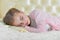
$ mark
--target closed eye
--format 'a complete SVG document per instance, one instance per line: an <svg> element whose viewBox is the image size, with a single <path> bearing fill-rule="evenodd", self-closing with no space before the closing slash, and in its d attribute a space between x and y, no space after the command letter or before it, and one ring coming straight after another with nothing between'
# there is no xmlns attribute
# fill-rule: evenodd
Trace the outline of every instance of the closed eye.
<svg viewBox="0 0 60 40"><path fill-rule="evenodd" d="M20 16L20 20L23 20L25 18L21 17Z"/></svg>

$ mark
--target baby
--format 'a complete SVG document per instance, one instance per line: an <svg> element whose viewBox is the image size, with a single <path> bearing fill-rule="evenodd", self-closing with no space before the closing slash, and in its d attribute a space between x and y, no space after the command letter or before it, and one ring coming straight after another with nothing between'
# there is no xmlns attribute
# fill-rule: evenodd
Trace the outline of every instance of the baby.
<svg viewBox="0 0 60 40"><path fill-rule="evenodd" d="M30 14L31 15L26 16L28 15L25 15L25 13L21 11L17 10L19 9L11 8L6 14L6 15L3 20L5 24L11 25L14 26L23 26L27 31L32 32L46 32L52 30L58 30L59 32L60 28L60 22L59 18L53 16L38 9L33 10ZM46 28L46 25L49 25L50 27L51 28Z"/></svg>

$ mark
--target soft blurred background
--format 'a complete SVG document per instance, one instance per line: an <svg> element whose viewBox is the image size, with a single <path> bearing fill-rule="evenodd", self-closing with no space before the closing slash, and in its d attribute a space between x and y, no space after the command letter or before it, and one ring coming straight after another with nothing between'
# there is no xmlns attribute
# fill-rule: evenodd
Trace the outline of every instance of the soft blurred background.
<svg viewBox="0 0 60 40"><path fill-rule="evenodd" d="M60 16L60 0L0 0L0 19L4 19L3 18L8 10L11 8L16 8L23 11L28 15L31 11L32 10L36 8L40 9L49 13L53 15L54 16Z"/></svg>

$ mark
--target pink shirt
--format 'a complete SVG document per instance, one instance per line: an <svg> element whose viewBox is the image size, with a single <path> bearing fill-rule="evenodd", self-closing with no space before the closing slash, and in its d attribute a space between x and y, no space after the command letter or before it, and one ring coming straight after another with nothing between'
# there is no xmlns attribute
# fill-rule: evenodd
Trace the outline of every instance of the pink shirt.
<svg viewBox="0 0 60 40"><path fill-rule="evenodd" d="M32 11L29 16L31 17L29 18L31 18L35 21L36 25L35 27L27 26L25 26L26 30L28 30L30 32L47 32L49 30L47 29L56 30L60 30L60 22L59 18L56 17L49 14L38 9L36 9ZM46 29L46 27L47 23L50 27L51 28Z"/></svg>

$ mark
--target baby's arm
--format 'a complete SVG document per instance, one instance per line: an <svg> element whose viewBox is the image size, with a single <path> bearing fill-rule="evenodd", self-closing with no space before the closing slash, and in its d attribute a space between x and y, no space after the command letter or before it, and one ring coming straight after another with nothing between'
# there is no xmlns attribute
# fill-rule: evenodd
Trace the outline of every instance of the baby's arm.
<svg viewBox="0 0 60 40"><path fill-rule="evenodd" d="M52 30L60 30L60 20L56 18L51 19L47 20L47 23L51 26Z"/></svg>
<svg viewBox="0 0 60 40"><path fill-rule="evenodd" d="M44 26L40 25L39 24L37 28L35 28L27 26L25 26L26 30L30 32L38 32L36 33L41 32L47 32L46 28Z"/></svg>

